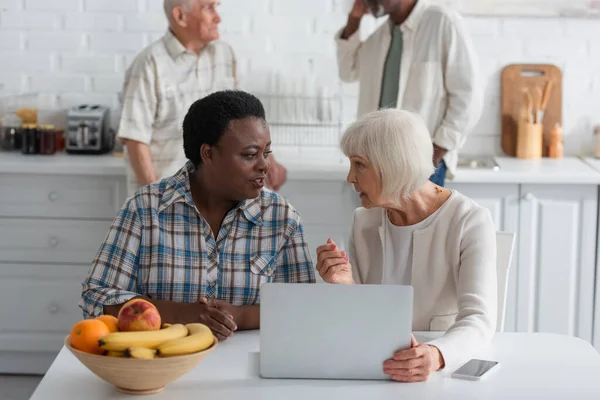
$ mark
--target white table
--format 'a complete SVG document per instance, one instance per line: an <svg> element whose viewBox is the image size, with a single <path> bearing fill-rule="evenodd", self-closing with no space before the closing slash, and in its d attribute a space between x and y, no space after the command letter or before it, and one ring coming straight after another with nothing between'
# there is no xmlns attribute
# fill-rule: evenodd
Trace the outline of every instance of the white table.
<svg viewBox="0 0 600 400"><path fill-rule="evenodd" d="M167 386L164 392L145 398L176 400L180 399L209 400L271 399L276 400L291 399L383 399L387 400L434 399L600 399L600 355L589 343L573 337L551 334L519 333L498 333L489 348L477 356L481 358L499 361L498 369L479 382L458 380L449 377L451 370L435 373L428 382L411 384L383 381L268 380L260 378L258 368L259 332L242 332L220 345L203 363L183 377ZM67 349L63 348L33 395L32 400L103 399L131 399L133 397L117 393L113 386L102 381L85 368ZM417 339L423 341L433 338L434 334L416 333Z"/></svg>

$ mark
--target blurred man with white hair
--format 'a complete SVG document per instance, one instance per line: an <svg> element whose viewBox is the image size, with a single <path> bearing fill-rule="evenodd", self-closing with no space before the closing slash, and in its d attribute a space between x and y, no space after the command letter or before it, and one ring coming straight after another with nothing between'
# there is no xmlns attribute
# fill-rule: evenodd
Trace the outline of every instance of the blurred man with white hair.
<svg viewBox="0 0 600 400"><path fill-rule="evenodd" d="M183 147L182 123L188 108L197 100L217 91L237 88L236 57L231 46L219 40L219 25L221 18L217 10L219 2L214 0L164 0L164 7L170 28L163 37L150 45L137 56L126 72L123 97L123 107L118 136L125 143L128 168L128 194L132 195L138 188L172 175L186 163ZM267 185L276 191L286 181L286 170L270 156L270 168Z"/></svg>

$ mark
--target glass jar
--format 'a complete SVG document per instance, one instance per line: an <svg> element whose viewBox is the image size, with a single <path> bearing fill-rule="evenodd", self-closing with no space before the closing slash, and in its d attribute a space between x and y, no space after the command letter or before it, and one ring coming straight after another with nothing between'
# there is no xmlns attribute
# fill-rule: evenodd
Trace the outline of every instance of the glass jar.
<svg viewBox="0 0 600 400"><path fill-rule="evenodd" d="M38 130L37 125L33 124L27 124L23 126L22 145L21 149L23 154L30 155L39 154L39 134Z"/></svg>
<svg viewBox="0 0 600 400"><path fill-rule="evenodd" d="M45 155L51 155L56 153L56 134L55 127L51 125L44 125L39 127L39 153Z"/></svg>
<svg viewBox="0 0 600 400"><path fill-rule="evenodd" d="M56 128L55 130L56 146L56 152L60 152L64 151L65 147L65 145L64 130Z"/></svg>
<svg viewBox="0 0 600 400"><path fill-rule="evenodd" d="M22 127L21 129L22 124L21 119L15 114L6 114L2 120L0 131L0 148L7 151L11 151L20 149L21 147Z"/></svg>

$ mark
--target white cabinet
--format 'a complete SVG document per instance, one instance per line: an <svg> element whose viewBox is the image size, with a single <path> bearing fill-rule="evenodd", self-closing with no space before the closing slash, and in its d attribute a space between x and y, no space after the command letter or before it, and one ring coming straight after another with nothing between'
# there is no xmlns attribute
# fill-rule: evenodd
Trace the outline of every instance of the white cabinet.
<svg viewBox="0 0 600 400"><path fill-rule="evenodd" d="M518 292L519 305L517 327L519 331L536 332L550 332L577 336L588 341L592 340L594 301L597 210L598 205L597 187L590 185L522 185L519 230L519 251Z"/></svg>
<svg viewBox="0 0 600 400"><path fill-rule="evenodd" d="M81 295L81 283L88 274L89 265L81 265L7 264L0 264L0 305L0 322L0 352L52 353L57 352L70 329L81 317L81 311L78 306Z"/></svg>
<svg viewBox="0 0 600 400"><path fill-rule="evenodd" d="M464 194L490 210L498 231L516 232L516 244L509 277L505 330L523 332L546 332L573 335L592 342L594 318L594 300L597 239L598 190L596 185L479 184L456 184L449 182L447 186ZM594 342L600 348L600 333ZM596 321L598 331L600 327L599 316Z"/></svg>
<svg viewBox="0 0 600 400"><path fill-rule="evenodd" d="M60 349L73 324L82 318L82 313L78 305L81 294L81 285L87 274L92 260L107 233L111 223L125 199L125 176L102 176L14 174L0 174L0 305L0 373L13 373L44 374Z"/></svg>
<svg viewBox="0 0 600 400"><path fill-rule="evenodd" d="M69 218L80 217L91 219L111 219L115 217L122 205L126 190L125 179L117 179L113 176L103 177L74 176L70 175L58 176L25 175L19 174L0 174L0 216L13 217Z"/></svg>
<svg viewBox="0 0 600 400"><path fill-rule="evenodd" d="M519 184L456 184L449 182L446 186L463 194L472 199L482 206L488 208L494 221L497 231L502 231L514 233L518 233L519 223ZM508 279L508 284L506 298L505 331L509 332L513 331L517 331L517 317L518 313L517 292L517 279L519 267L517 258L518 250L518 243L516 243Z"/></svg>
<svg viewBox="0 0 600 400"><path fill-rule="evenodd" d="M450 189L456 190L475 201L480 205L489 209L495 224L498 231L516 232L518 228L519 210L519 185L515 184L456 184L449 182L446 186Z"/></svg>

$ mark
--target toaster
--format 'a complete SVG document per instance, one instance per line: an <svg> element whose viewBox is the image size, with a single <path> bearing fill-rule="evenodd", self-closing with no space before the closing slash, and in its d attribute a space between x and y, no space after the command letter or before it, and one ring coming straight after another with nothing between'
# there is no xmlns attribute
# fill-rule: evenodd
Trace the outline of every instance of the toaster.
<svg viewBox="0 0 600 400"><path fill-rule="evenodd" d="M115 132L110 127L110 112L109 108L101 105L92 105L84 104L72 107L68 110L67 117L67 128L65 134L65 149L67 153L76 154L103 154L112 151L114 146Z"/></svg>

